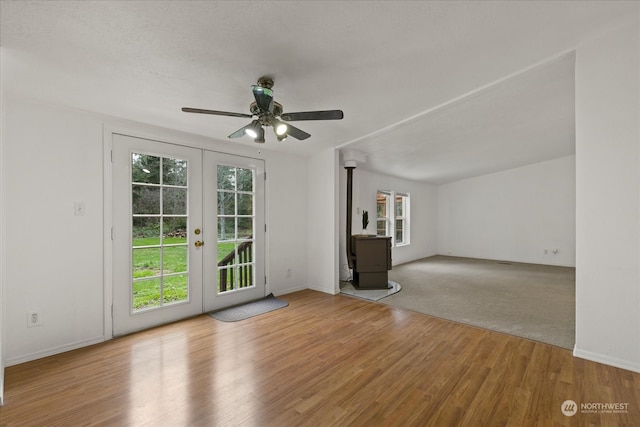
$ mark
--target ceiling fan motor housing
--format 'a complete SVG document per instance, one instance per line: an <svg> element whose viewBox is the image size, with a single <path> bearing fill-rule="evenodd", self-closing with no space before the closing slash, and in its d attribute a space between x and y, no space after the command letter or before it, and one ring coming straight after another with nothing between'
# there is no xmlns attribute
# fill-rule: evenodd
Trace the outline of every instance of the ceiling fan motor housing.
<svg viewBox="0 0 640 427"><path fill-rule="evenodd" d="M273 111L264 111L259 108L256 102L252 102L250 105L250 110L252 114L258 117L261 123L266 126L272 126L274 119L282 114L283 108L281 104L274 101L273 104Z"/></svg>

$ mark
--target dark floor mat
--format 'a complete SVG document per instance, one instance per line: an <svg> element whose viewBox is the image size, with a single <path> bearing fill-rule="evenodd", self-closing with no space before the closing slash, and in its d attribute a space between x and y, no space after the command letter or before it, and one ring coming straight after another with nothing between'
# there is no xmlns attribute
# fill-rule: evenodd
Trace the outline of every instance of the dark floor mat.
<svg viewBox="0 0 640 427"><path fill-rule="evenodd" d="M207 313L208 314L218 320L228 322L233 322L242 320L282 308L288 306L288 302L277 298L272 294L270 294L262 299L238 306Z"/></svg>

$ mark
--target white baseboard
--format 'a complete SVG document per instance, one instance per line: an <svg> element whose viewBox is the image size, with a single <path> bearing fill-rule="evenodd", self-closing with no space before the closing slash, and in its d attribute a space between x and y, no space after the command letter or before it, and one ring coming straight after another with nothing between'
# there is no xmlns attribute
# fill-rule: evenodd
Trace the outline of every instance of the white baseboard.
<svg viewBox="0 0 640 427"><path fill-rule="evenodd" d="M279 296L299 291L303 290L308 289L308 287L303 285L293 287L284 289L278 289L277 291L273 292L275 297Z"/></svg>
<svg viewBox="0 0 640 427"><path fill-rule="evenodd" d="M624 360L609 356L585 350L582 350L574 346L573 355L576 357L612 366L631 371L635 372L640 373L640 362L635 362Z"/></svg>
<svg viewBox="0 0 640 427"><path fill-rule="evenodd" d="M336 295L339 294L339 291L336 291L335 286L331 288L321 287L308 286L307 289L308 289L328 294L332 295Z"/></svg>
<svg viewBox="0 0 640 427"><path fill-rule="evenodd" d="M51 348L36 352L20 356L12 357L5 361L7 367L27 362L54 355L81 348L100 343L105 341L105 336L101 336L85 340L77 341L73 343Z"/></svg>

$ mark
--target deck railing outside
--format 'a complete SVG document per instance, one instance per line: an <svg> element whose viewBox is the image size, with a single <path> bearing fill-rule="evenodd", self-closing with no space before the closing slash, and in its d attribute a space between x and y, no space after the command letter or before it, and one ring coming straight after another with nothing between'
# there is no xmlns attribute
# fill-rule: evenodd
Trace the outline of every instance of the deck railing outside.
<svg viewBox="0 0 640 427"><path fill-rule="evenodd" d="M218 264L219 267L223 267L237 263L237 268L219 268L219 292L224 292L235 289L234 283L237 283L237 289L248 287L253 285L252 241L246 241L237 246L237 250L233 250L222 259ZM238 273L237 282L234 281L236 272Z"/></svg>

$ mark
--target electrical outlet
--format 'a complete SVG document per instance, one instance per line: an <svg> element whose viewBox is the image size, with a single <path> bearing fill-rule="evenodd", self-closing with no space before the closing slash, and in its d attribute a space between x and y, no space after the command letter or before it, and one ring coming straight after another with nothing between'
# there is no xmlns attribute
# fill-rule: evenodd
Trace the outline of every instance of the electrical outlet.
<svg viewBox="0 0 640 427"><path fill-rule="evenodd" d="M42 325L41 320L41 318L38 312L28 312L27 315L27 327L31 327L40 326Z"/></svg>

